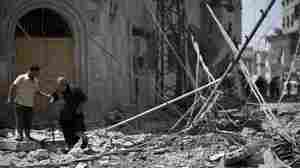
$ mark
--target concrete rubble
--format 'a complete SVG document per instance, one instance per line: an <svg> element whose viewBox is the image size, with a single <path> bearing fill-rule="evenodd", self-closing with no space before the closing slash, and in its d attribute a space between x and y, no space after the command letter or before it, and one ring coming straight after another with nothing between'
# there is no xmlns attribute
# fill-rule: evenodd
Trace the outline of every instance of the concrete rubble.
<svg viewBox="0 0 300 168"><path fill-rule="evenodd" d="M62 151L64 146L62 134L58 129L53 132L46 130L34 130L31 135L38 140L36 142L30 141L16 142L12 140L13 130L6 129L1 131L0 142L0 167L12 167L16 168L21 167L30 168L35 167L48 168L53 167L76 168L113 167L176 168L207 168L211 167L222 168L252 168L256 167L261 168L289 167L296 168L300 167L300 148L299 144L300 140L299 132L300 128L300 118L298 114L289 110L282 110L278 118L281 122L296 140L295 145L289 142L272 130L269 122L263 117L259 117L254 113L246 117L236 117L241 116L239 112L230 114L234 121L222 116L223 120L211 120L203 124L193 135L176 133L149 133L127 134L120 128L121 131L105 131L102 129L97 129L86 132L89 138L89 146L85 149L80 148L80 141L76 144L74 148L65 155Z"/></svg>
<svg viewBox="0 0 300 168"><path fill-rule="evenodd" d="M212 132L207 132L200 135L156 134L145 134L127 135L120 132L106 132L100 129L94 130L88 132L90 143L87 149L80 149L80 142L67 154L63 154L60 150L62 146L57 147L41 148L26 152L22 151L14 151L4 150L0 151L0 167L54 167L77 168L110 167L140 167L163 168L168 167L172 168L179 167L195 167L199 168L216 167L241 167L241 165L246 168L258 167L263 168L271 168L269 163L274 162L275 165L281 164L296 164L297 154L293 153L293 146L291 146L278 136L270 136L269 132L261 132L254 129L245 127L242 131L232 132L228 131ZM57 135L57 139L62 135ZM286 157L289 156L293 155L293 157Z"/></svg>

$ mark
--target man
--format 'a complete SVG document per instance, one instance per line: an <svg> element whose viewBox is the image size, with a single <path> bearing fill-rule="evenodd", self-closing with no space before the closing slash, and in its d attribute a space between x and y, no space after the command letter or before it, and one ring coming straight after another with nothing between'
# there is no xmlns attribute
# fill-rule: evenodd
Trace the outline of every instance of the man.
<svg viewBox="0 0 300 168"><path fill-rule="evenodd" d="M80 88L76 87L71 87L68 82L64 77L59 77L57 80L57 87L56 91L52 95L53 99L49 102L53 103L56 102L60 112L59 119L59 123L62 129L63 134L67 145L67 149L63 152L68 152L79 140L81 137L82 141L81 148L83 149L87 147L88 143L88 139L84 133L85 129L84 121L84 117L82 111L81 111L83 103L87 101L87 97Z"/></svg>
<svg viewBox="0 0 300 168"><path fill-rule="evenodd" d="M44 96L50 99L52 97L51 96L42 92L39 87L39 83L38 79L40 72L40 67L37 65L32 65L26 73L19 75L11 85L10 85L8 97L8 103L14 103L16 104L15 109L16 129L18 134L16 140L18 141L22 141L23 139L23 130L27 139L29 140L33 140L31 136L30 135L30 130L32 125L33 111L34 102L34 98L36 94Z"/></svg>
<svg viewBox="0 0 300 168"><path fill-rule="evenodd" d="M255 82L255 83L258 88L258 89L264 98L268 97L267 96L269 85L267 81L264 77L260 75Z"/></svg>
<svg viewBox="0 0 300 168"><path fill-rule="evenodd" d="M273 100L277 100L280 96L280 76L277 76L273 77L270 83L270 95Z"/></svg>

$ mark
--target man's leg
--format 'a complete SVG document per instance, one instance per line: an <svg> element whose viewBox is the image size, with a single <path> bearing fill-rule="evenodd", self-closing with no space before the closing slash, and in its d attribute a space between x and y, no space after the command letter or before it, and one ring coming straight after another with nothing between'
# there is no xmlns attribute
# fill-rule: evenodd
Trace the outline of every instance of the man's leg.
<svg viewBox="0 0 300 168"><path fill-rule="evenodd" d="M275 95L276 99L277 100L280 96L280 88L278 87L276 87L275 92L276 97Z"/></svg>
<svg viewBox="0 0 300 168"><path fill-rule="evenodd" d="M80 138L77 134L76 130L72 129L71 132L71 145L72 147L70 148L73 148L79 140Z"/></svg>
<svg viewBox="0 0 300 168"><path fill-rule="evenodd" d="M73 147L72 136L72 124L70 124L70 121L60 121L60 125L62 130L63 136L64 134L65 143L67 144L68 148L72 148Z"/></svg>
<svg viewBox="0 0 300 168"><path fill-rule="evenodd" d="M80 148L84 149L85 148L88 146L88 138L84 133L83 131L78 131L77 133L76 131L76 136L80 138L82 140L82 144L81 144Z"/></svg>
<svg viewBox="0 0 300 168"><path fill-rule="evenodd" d="M24 112L22 106L18 105L16 105L15 114L16 127L17 131L17 136L16 140L21 141L23 140L23 136L24 122Z"/></svg>
<svg viewBox="0 0 300 168"><path fill-rule="evenodd" d="M75 121L72 123L76 124L74 126L75 131L74 129L76 135L78 138L76 142L76 144L79 139L83 140L82 141L82 143L80 147L83 149L87 147L88 143L88 139L84 132L85 131L86 131L84 120L84 115L82 114L78 114L77 116L76 114Z"/></svg>
<svg viewBox="0 0 300 168"><path fill-rule="evenodd" d="M33 140L31 136L30 137L30 133L32 125L33 113L33 109L29 107L26 107L26 110L24 112L24 119L25 119L24 123L25 135L29 140Z"/></svg>

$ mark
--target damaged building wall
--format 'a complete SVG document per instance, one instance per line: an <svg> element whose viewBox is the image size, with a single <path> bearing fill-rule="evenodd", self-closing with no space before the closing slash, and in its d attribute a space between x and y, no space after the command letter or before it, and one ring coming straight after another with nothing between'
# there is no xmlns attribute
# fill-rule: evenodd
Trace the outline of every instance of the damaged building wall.
<svg viewBox="0 0 300 168"><path fill-rule="evenodd" d="M96 97L91 104L89 112L92 118L102 119L105 113L121 106L132 104L139 104L137 111L143 110L154 104L153 85L154 87L154 76L149 65L153 54L151 48L151 39L152 25L144 5L143 1L137 0L124 1L122 0L112 0L108 1L98 1L95 6L92 1L90 7L96 11L95 15L98 20L91 28L95 31L92 36L96 38L97 42L89 39L89 55L91 59L89 65L89 89L90 97ZM108 55L97 43L100 43L108 52L112 54L114 58ZM136 62L141 59L143 60L142 66ZM88 3L77 1L83 6Z"/></svg>
<svg viewBox="0 0 300 168"><path fill-rule="evenodd" d="M12 23L10 19L16 19L17 12L25 14L22 9L27 12L34 8L49 7L64 17L72 29L75 43L74 55L76 64L79 68L75 84L81 85L88 94L89 100L84 109L87 115L86 120L90 123L101 122L106 113L121 106L138 103L138 112L154 105L155 97L155 81L156 59L155 50L156 42L154 36L155 25L149 12L146 8L144 1L155 11L155 5L153 1L129 0L89 0L85 1L79 0L2 0L0 3L1 34L0 58L1 68L0 80L4 83L3 94L1 90L1 107L3 111L0 115L1 123L10 122L11 126L13 117L11 111L5 103L8 87L8 83L12 81L17 74L15 74L14 62L16 50L12 36ZM195 0L191 1L185 1L187 9L189 24L196 26L199 31L197 35L199 43L205 47L216 46L204 54L205 59L209 60L219 53L222 46L220 41L222 37L213 32L207 34L208 29L207 23L210 19L209 15L201 6L199 1ZM240 6L238 6L232 15L233 25L233 33L240 40ZM226 14L221 12L222 9L216 8L219 17L222 21L228 17L220 17ZM229 23L224 20L224 24ZM33 6L29 7L31 3Z"/></svg>
<svg viewBox="0 0 300 168"><path fill-rule="evenodd" d="M227 43L220 32L219 29L209 13L205 5L198 1L186 1L186 6L187 18L189 26L196 32L196 38L198 42L200 47L200 51L209 67L213 72L216 76L220 75L223 71L226 64L231 60L232 56L232 52ZM241 43L241 9L241 0L235 0L231 1L227 0L221 1L210 1L210 5L213 9L217 17L232 39L237 46Z"/></svg>
<svg viewBox="0 0 300 168"><path fill-rule="evenodd" d="M88 114L91 115L87 118L100 120L104 116L103 112L112 110L122 104L130 104L131 89L130 88L130 79L126 72L130 71L130 56L128 51L129 47L128 36L128 21L126 16L122 16L125 5L120 3L120 1L100 1L96 4L90 1L90 3L79 1L80 5L79 6L86 8L94 13L90 12L96 19L90 27L94 30L88 39L88 49L89 53L88 70L89 81L88 88L89 97L90 97Z"/></svg>
<svg viewBox="0 0 300 168"><path fill-rule="evenodd" d="M136 75L134 75L134 64L136 57L143 57L148 58L150 45L147 39L143 37L136 36L132 30L136 27L142 29L147 29L147 20L143 3L137 0L125 1L120 0L84 1L75 0L71 1L50 1L46 0L38 1L23 0L21 1L1 1L1 32L1 38L11 30L8 30L9 18L13 12L4 13L8 11L16 11L18 7L31 3L37 4L36 8L52 6L55 11L57 5L63 8L56 10L60 15L60 10L66 7L66 11L75 11L82 16L81 20L73 21L82 23L87 30L79 33L83 33L84 39L79 39L86 43L82 46L86 47L86 55L80 55L81 59L86 59L86 65L80 67L86 69L86 74L82 73L79 76L85 76L86 81L82 78L76 83L82 86L89 96L89 100L85 108L87 116L87 121L92 123L101 121L106 112L110 111L122 105L134 104L138 99L142 107L153 104L152 97L153 93L151 90L153 83L151 72L146 71L146 65L144 72L140 74L141 78L136 84ZM8 89L8 81L12 81L15 75L13 67L6 67L2 64L1 69L1 78L5 86L1 95L3 99L1 99L2 107L6 107L5 102ZM1 57L3 64L9 64L13 63L12 56L15 52L14 46L1 45ZM10 117L10 126L13 117L10 109L5 109L1 114L1 118L5 119L4 124ZM0 43L5 44L9 39L3 38ZM140 92L137 99L136 90ZM66 19L67 23L71 21ZM135 85L139 86L138 90Z"/></svg>
<svg viewBox="0 0 300 168"><path fill-rule="evenodd" d="M271 35L267 37L267 41L269 42L271 47L269 52L270 56L271 70L272 74L270 75L273 77L277 76L281 76L283 72L288 72L292 61L293 61L293 57L296 50L296 47L297 41L299 37L297 34L293 33L291 34L279 34ZM296 61L296 68L297 70L299 66L297 62Z"/></svg>

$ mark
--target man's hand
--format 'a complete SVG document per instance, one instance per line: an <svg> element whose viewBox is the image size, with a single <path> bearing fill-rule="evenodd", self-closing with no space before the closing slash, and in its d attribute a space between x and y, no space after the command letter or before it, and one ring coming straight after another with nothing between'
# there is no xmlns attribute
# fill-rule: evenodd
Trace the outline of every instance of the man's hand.
<svg viewBox="0 0 300 168"><path fill-rule="evenodd" d="M36 92L38 95L46 97L50 100L52 97L51 95L44 92L40 90Z"/></svg>
<svg viewBox="0 0 300 168"><path fill-rule="evenodd" d="M11 104L11 98L8 98L7 100L7 104Z"/></svg>
<svg viewBox="0 0 300 168"><path fill-rule="evenodd" d="M54 97L50 95L49 99L49 103L54 103Z"/></svg>
<svg viewBox="0 0 300 168"><path fill-rule="evenodd" d="M11 84L13 85L10 85L9 90L7 102L7 104L11 104L15 102L14 101L16 94L16 90L17 86L15 84Z"/></svg>

